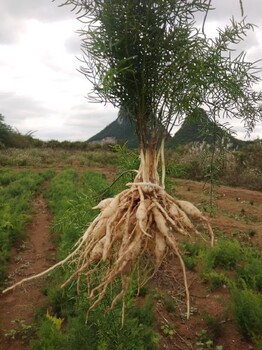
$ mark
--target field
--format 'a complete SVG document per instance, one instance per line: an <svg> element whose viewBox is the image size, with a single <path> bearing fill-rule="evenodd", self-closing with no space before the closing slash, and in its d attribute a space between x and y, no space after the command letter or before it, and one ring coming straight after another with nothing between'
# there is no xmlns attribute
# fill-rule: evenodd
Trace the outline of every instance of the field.
<svg viewBox="0 0 262 350"><path fill-rule="evenodd" d="M190 241L182 241L184 259L186 264L191 298L191 317L187 321L183 279L176 256L169 256L153 279L138 291L135 282L131 287L126 300L125 326L121 327L121 303L117 304L113 311L107 312L112 300L111 290L108 291L105 298L90 315L86 324L86 313L89 303L84 290L78 297L74 280L63 291L60 287L73 268L59 269L44 278L26 283L21 287L0 296L0 349L7 350L23 349L52 350L66 349L105 350L151 350L156 349L231 350L262 349L262 261L261 257L262 235L262 192L222 185L217 180L214 189L207 183L184 178L186 168L182 163L176 167L169 159L167 171L167 186L169 193L178 198L191 201L209 217L216 236L216 244L212 250L201 238L194 244ZM66 255L98 212L91 209L102 198L110 197L122 190L133 177L129 170L137 167L137 156L121 149L117 152L109 150L75 151L69 150L9 150L0 154L0 289L2 290L16 281L44 270ZM118 290L120 286L117 280L112 288ZM252 186L258 183L253 179Z"/></svg>

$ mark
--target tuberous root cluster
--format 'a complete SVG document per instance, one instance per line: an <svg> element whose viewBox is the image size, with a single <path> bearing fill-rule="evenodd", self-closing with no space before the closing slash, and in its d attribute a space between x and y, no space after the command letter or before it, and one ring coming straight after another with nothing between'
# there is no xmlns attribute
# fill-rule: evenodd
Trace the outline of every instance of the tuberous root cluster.
<svg viewBox="0 0 262 350"><path fill-rule="evenodd" d="M138 278L138 289L158 270L163 260L169 252L174 252L180 263L183 275L187 305L187 316L189 317L190 306L189 301L189 293L185 265L179 247L179 237L197 235L201 234L195 228L191 220L196 219L205 223L213 246L214 240L213 231L208 221L196 207L189 202L175 199L165 192L161 186L147 183L138 182L127 185L130 187L113 198L102 200L95 208L101 211L76 244L72 253L63 260L42 273L23 280L5 290L6 291L28 280L39 277L68 262L76 265L75 271L62 286L62 288L76 278L78 291L80 292L80 281L85 278L88 288L88 295L92 301L92 305L89 310L90 311L102 300L109 286L118 275L121 279L122 289L113 299L110 309L114 307L118 300L122 299L124 311L124 303L125 295L132 280L133 274L137 271L139 276L148 276L144 278ZM94 287L92 282L99 273L99 282Z"/></svg>

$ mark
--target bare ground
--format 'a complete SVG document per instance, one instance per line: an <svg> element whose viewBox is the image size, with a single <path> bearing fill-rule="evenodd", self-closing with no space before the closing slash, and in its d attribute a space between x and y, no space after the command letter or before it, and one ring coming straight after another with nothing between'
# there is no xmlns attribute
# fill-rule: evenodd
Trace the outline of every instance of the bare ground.
<svg viewBox="0 0 262 350"><path fill-rule="evenodd" d="M21 350L28 349L28 343L33 335L35 330L34 325L35 317L38 310L46 304L47 298L42 291L43 281L38 280L27 283L21 287L5 294L0 294L0 350ZM49 212L47 210L45 202L41 195L34 200L32 209L34 217L32 223L28 226L26 240L21 244L13 249L8 272L8 279L7 284L9 285L27 277L42 271L52 265L54 261L55 252L50 235L49 226L51 219Z"/></svg>
<svg viewBox="0 0 262 350"><path fill-rule="evenodd" d="M226 285L214 291L210 291L209 287L202 282L199 271L188 271L188 281L190 288L192 315L188 321L180 317L185 309L183 281L179 266L175 258L163 266L161 270L155 278L153 283L158 290L162 290L172 298L177 308L174 312L167 312L162 299L156 304L156 313L158 328L161 335L161 350L183 350L210 349L206 347L197 347L198 335L203 330L207 329L207 325L203 318L205 314L212 315L218 322L220 333L211 349L215 349L217 345L223 346L223 350L249 350L254 349L254 345L241 336L232 318L230 293ZM215 187L214 213L210 220L213 228L218 234L222 232L229 237L236 238L246 243L262 247L262 193L239 188L233 188L225 186ZM188 180L177 180L172 184L173 192L179 198L190 201L203 210L210 211L209 194L209 188L202 183ZM162 325L169 325L176 333L171 336L163 336ZM210 215L206 212L206 217Z"/></svg>

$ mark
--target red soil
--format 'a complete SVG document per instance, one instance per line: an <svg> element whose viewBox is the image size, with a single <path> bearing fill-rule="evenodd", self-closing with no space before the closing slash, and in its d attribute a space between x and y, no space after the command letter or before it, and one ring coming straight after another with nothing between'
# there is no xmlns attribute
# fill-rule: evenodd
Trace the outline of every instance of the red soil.
<svg viewBox="0 0 262 350"><path fill-rule="evenodd" d="M24 284L23 286L5 294L0 294L0 350L21 350L28 349L28 343L34 332L34 326L35 316L38 310L45 305L47 298L41 291L43 281L37 280ZM24 278L42 271L52 265L54 261L55 250L51 240L49 231L50 215L47 210L43 197L39 196L33 201L33 222L28 226L26 239L23 243L13 249L8 272L8 280L7 284L10 285ZM25 340L21 340L21 333L19 337L19 332L22 328L21 323L21 319L24 325L29 325L29 329L24 331ZM15 333L15 339L11 339L8 335L12 332ZM18 331L11 331L16 329Z"/></svg>

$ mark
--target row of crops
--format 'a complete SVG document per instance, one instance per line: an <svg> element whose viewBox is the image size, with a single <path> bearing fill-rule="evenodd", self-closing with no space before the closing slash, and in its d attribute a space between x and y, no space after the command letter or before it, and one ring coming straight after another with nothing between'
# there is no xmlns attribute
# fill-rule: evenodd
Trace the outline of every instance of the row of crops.
<svg viewBox="0 0 262 350"><path fill-rule="evenodd" d="M39 172L27 171L1 170L0 175L0 238L1 286L3 290L7 267L13 245L19 246L25 238L26 226L32 219L32 201L35 196L42 192L50 209L53 214L52 233L56 243L58 259L63 258L70 250L75 242L84 231L97 212L91 209L102 195L113 195L113 190L109 188L104 176L96 172L86 172L79 174L72 170L67 170L57 175L52 171ZM34 349L128 349L153 349L159 338L153 329L152 303L147 303L141 308L135 306L136 288L131 289L127 299L126 317L125 326L121 328L122 309L121 305L117 305L113 312L105 312L111 304L113 298L109 290L104 300L89 317L89 321L85 323L87 311L90 305L84 292L78 297L74 280L69 286L62 290L60 286L70 274L72 268L68 267L57 271L47 277L45 285L49 286L44 291L49 297L48 313L41 311L35 328L37 340L32 341L30 347ZM116 282L114 288L120 288L120 283ZM29 329L31 334L32 324ZM48 186L42 186L48 182Z"/></svg>
<svg viewBox="0 0 262 350"><path fill-rule="evenodd" d="M52 314L44 314L40 317L38 335L38 339L32 342L33 350L48 349L80 349L90 350L101 349L121 349L125 350L138 349L153 349L159 338L153 330L154 322L152 312L152 303L147 303L141 308L135 306L134 297L136 293L135 287L131 289L126 301L127 305L125 324L121 328L122 307L121 303L116 305L115 309L111 312L105 312L110 306L113 298L109 290L104 299L89 316L87 323L86 320L87 311L90 305L84 290L77 296L76 282L73 281L61 291L60 285L71 275L73 267L69 267L57 271L49 277L47 293L49 297ZM46 194L46 200L54 215L53 229L52 230L57 242L59 259L66 256L76 241L83 233L88 224L97 213L92 208L103 193L111 194L105 179L101 174L91 171L79 174L72 170L68 170L54 177ZM122 288L117 281L113 288Z"/></svg>
<svg viewBox="0 0 262 350"><path fill-rule="evenodd" d="M166 313L179 313L177 307L163 290L161 295L149 286L139 292L144 302L137 305L137 295L136 282L132 285L126 298L125 324L121 328L122 314L122 303L117 303L113 311L108 312L116 291L121 289L120 281L116 281L111 290L108 290L105 297L87 317L87 312L90 306L84 286L78 286L81 292L78 296L76 281L72 280L64 289L59 288L74 271L74 266L70 265L57 270L47 277L44 283L46 288L43 292L49 296L48 305L38 312L35 336L29 347L34 350L70 350L77 349L93 350L126 349L151 350L158 347L161 336L172 338L176 331L176 327L169 324L161 324L155 317L155 305L160 302L164 305ZM70 169L57 174L52 171L41 172L4 170L0 172L0 244L1 276L3 280L12 245L24 239L25 227L32 217L31 203L34 196L42 191L48 206L53 215L52 234L57 246L57 260L62 259L69 253L73 245L83 233L97 213L92 207L104 197L113 196L128 181L121 179L111 188L102 173L90 171L80 173ZM200 277L212 293L226 285L231 294L231 307L229 311L241 334L248 339L252 339L257 350L261 350L262 342L262 260L261 251L250 244L241 243L235 239L227 239L222 232L217 232L218 243L211 251L203 244L184 243L185 260L188 270L200 272ZM217 330L221 328L220 320L209 314L206 320L209 337L200 345L192 344L197 349L223 349L223 347L208 344L219 344L219 334ZM99 284L99 273L95 282Z"/></svg>
<svg viewBox="0 0 262 350"><path fill-rule="evenodd" d="M2 283L5 277L7 260L9 260L11 248L14 243L18 244L24 237L25 228L27 224L31 219L31 212L32 208L31 206L32 198L39 189L42 183L52 177L54 172L48 171L37 173L30 171L20 171L2 170L0 173L0 250L0 283Z"/></svg>

